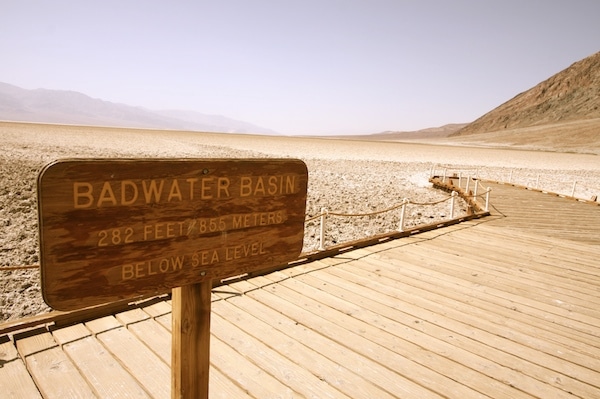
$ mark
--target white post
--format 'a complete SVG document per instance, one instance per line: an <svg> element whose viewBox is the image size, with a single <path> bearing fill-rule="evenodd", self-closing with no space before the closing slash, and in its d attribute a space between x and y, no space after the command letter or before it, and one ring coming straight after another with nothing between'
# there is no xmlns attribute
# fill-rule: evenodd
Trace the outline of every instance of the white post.
<svg viewBox="0 0 600 399"><path fill-rule="evenodd" d="M575 192L577 183L576 179L573 184L571 197L575 197Z"/></svg>
<svg viewBox="0 0 600 399"><path fill-rule="evenodd" d="M470 175L468 176L467 177L466 186L465 190L465 194L468 195L469 191L469 185L471 177Z"/></svg>
<svg viewBox="0 0 600 399"><path fill-rule="evenodd" d="M462 171L459 171L458 187L461 188L462 186Z"/></svg>
<svg viewBox="0 0 600 399"><path fill-rule="evenodd" d="M432 178L434 176L435 172L435 164L432 164L430 171L430 178Z"/></svg>
<svg viewBox="0 0 600 399"><path fill-rule="evenodd" d="M479 183L479 179L474 182L475 186L474 187L474 195L473 193L475 201L477 201L477 196Z"/></svg>
<svg viewBox="0 0 600 399"><path fill-rule="evenodd" d="M320 239L319 250L325 250L325 237L324 239L325 231L326 218L327 212L327 208L323 207L321 210L320 225Z"/></svg>
<svg viewBox="0 0 600 399"><path fill-rule="evenodd" d="M457 192L456 191L452 191L450 203L450 219L452 219L454 218L454 214L455 198L457 196Z"/></svg>
<svg viewBox="0 0 600 399"><path fill-rule="evenodd" d="M444 168L442 182L445 182L446 178L447 168Z"/></svg>
<svg viewBox="0 0 600 399"><path fill-rule="evenodd" d="M409 202L408 198L404 198L402 202L401 213L400 218L399 231L402 232L404 231L404 222L405 218L406 206Z"/></svg>
<svg viewBox="0 0 600 399"><path fill-rule="evenodd" d="M486 191L485 212L489 211L489 198L491 189L489 186Z"/></svg>

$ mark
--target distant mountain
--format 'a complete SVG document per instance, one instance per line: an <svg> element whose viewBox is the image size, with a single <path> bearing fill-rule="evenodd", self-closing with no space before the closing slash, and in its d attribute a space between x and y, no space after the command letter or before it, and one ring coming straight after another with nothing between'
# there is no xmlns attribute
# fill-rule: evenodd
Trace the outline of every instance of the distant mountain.
<svg viewBox="0 0 600 399"><path fill-rule="evenodd" d="M507 130L513 131L517 135L519 129L545 125L565 125L577 121L590 120L600 118L600 51L573 64L569 67L530 89L518 95L489 112L455 133L451 136L462 136ZM569 134L569 130L565 129L565 134Z"/></svg>
<svg viewBox="0 0 600 399"><path fill-rule="evenodd" d="M152 111L156 114L183 122L185 126L189 126L189 129L199 130L193 126L205 126L208 128L212 127L212 131L232 133L257 133L273 135L280 134L272 130L261 127L245 122L218 115L209 115L194 111L178 110L161 110L157 111Z"/></svg>
<svg viewBox="0 0 600 399"><path fill-rule="evenodd" d="M371 137L383 140L392 140L437 139L444 138L456 132L467 125L466 123L460 124L447 124L442 126L423 129L415 131L388 131L371 135Z"/></svg>
<svg viewBox="0 0 600 399"><path fill-rule="evenodd" d="M388 131L377 133L361 135L346 135L328 136L331 138L337 138L357 140L384 141L413 141L443 139L467 125L466 122L462 124L448 124L438 127L428 128L415 131Z"/></svg>
<svg viewBox="0 0 600 399"><path fill-rule="evenodd" d="M165 111L156 111L92 98L79 92L69 91L40 89L30 90L23 89L16 86L0 82L0 120L28 122L89 125L142 128L168 129L236 133L278 134L274 131L244 122L217 115L207 115L192 111L173 110Z"/></svg>

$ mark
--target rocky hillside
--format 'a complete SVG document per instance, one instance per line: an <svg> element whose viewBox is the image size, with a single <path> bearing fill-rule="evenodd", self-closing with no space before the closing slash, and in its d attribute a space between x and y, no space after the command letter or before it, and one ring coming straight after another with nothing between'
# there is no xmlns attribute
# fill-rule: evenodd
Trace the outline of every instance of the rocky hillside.
<svg viewBox="0 0 600 399"><path fill-rule="evenodd" d="M456 132L451 136L462 136L490 132L509 130L518 135L518 129L546 125L562 125L577 121L588 120L600 118L600 51L574 64L532 88L518 95Z"/></svg>

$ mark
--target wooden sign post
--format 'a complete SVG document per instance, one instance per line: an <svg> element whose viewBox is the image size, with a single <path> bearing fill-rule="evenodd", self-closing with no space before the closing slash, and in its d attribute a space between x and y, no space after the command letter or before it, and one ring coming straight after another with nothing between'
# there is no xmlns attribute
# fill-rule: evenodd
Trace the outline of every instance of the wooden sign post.
<svg viewBox="0 0 600 399"><path fill-rule="evenodd" d="M172 361L171 365L172 389L172 398L208 398L209 384L210 354L210 323L212 282L204 282L172 289Z"/></svg>
<svg viewBox="0 0 600 399"><path fill-rule="evenodd" d="M210 295L213 281L282 265L297 258L302 250L308 174L304 162L291 159L73 159L53 162L41 170L38 180L38 191L42 292L46 304L58 310L71 310L126 299L163 293L172 288L173 324L172 397L201 398L208 396L210 317Z"/></svg>

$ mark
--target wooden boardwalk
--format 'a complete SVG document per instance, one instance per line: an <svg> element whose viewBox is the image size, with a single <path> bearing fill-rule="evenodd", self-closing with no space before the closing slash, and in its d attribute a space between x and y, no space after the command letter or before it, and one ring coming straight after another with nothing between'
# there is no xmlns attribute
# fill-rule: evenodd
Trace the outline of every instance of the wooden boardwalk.
<svg viewBox="0 0 600 399"><path fill-rule="evenodd" d="M210 386L210 398L524 398L600 398L600 206L504 185L492 184L491 216L357 250L213 290ZM0 398L170 397L171 304L167 301L63 328L48 327L0 338Z"/></svg>

